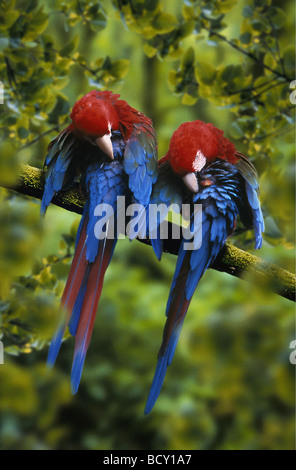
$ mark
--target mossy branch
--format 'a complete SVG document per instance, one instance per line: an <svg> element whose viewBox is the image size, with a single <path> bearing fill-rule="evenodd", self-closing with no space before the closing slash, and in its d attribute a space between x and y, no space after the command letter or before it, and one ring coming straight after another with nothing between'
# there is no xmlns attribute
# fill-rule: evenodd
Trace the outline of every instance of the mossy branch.
<svg viewBox="0 0 296 470"><path fill-rule="evenodd" d="M228 243L227 242L212 267L218 271L225 272L237 277L244 278L251 277L253 281L290 300L295 301L296 279L295 275L283 269L276 265L271 264L258 257L244 251ZM42 197L44 185L44 174L43 170L27 165L25 165L18 175L17 181L10 181L0 182L1 186L25 195L41 199ZM77 186L55 196L52 203L67 210L81 214L85 202ZM180 242L181 241L169 238L164 241L164 251L174 254L178 253ZM149 245L149 240L138 240Z"/></svg>

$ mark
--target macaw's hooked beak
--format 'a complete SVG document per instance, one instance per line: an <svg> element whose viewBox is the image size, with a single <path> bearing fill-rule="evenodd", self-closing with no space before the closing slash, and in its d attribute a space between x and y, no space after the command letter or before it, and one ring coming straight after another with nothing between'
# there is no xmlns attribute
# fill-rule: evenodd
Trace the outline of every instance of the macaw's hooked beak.
<svg viewBox="0 0 296 470"><path fill-rule="evenodd" d="M182 178L185 184L191 192L197 193L199 189L198 182L196 176L197 175L193 172L189 173L188 173L184 176Z"/></svg>
<svg viewBox="0 0 296 470"><path fill-rule="evenodd" d="M111 139L111 133L109 134L105 134L104 136L100 137L97 138L95 142L98 147L112 160L114 159L112 142Z"/></svg>

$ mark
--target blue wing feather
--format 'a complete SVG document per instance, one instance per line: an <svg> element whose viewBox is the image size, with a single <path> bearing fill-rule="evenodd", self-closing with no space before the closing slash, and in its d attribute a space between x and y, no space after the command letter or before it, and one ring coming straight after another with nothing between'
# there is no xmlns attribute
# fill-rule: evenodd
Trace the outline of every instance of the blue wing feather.
<svg viewBox="0 0 296 470"><path fill-rule="evenodd" d="M47 167L43 197L41 203L41 214L45 214L47 208L55 194L63 188L69 170L71 170L71 164L75 155L75 139L68 127L57 137L52 142L45 160L45 164Z"/></svg>
<svg viewBox="0 0 296 470"><path fill-rule="evenodd" d="M154 216L151 221L150 218L149 207L147 207L146 214L146 236L150 238L151 244L158 259L160 260L163 252L163 242L161 238L161 234L160 227L166 218L170 207L172 206L176 212L181 213L182 205L185 193L185 186L177 179L170 166L167 162L160 165L158 179L154 185L150 199L150 205L161 206L159 205L166 206L166 210L158 211L157 220Z"/></svg>
<svg viewBox="0 0 296 470"><path fill-rule="evenodd" d="M155 134L151 126L140 124L134 124L134 128L130 137L127 141L124 153L124 160L123 164L125 172L128 176L128 184L133 196L133 202L141 204L146 209L139 215L138 230L137 234L140 238L145 236L145 230L147 218L147 213L152 192L153 184L156 182L158 174L157 151L157 143ZM157 256L159 256L159 246L156 241L152 246ZM129 233L130 239L134 236Z"/></svg>
<svg viewBox="0 0 296 470"><path fill-rule="evenodd" d="M156 136L152 130L153 129L143 125L138 125L134 124L134 129L129 139L127 140L124 155L124 169L129 177L129 187L133 194L136 201L145 206L150 202L150 196L152 192L152 187L156 180L158 175L157 150L157 145ZM146 190L143 192L143 187Z"/></svg>
<svg viewBox="0 0 296 470"><path fill-rule="evenodd" d="M214 261L225 243L227 236L232 232L238 211L235 200L229 199L227 192L232 185L229 182L228 187L220 188L214 184L202 190L193 197L193 203L203 204L202 219L202 242L200 248L192 251L185 249L185 240L182 239L166 309L167 318L163 336L163 341L159 352L157 365L145 409L146 414L151 411L160 392L165 376L167 368L172 361L186 314L193 294L202 276L206 270ZM191 231L194 235L201 229L195 223L191 215L190 226ZM216 198L220 199L220 205L216 204ZM223 199L225 203L221 206Z"/></svg>
<svg viewBox="0 0 296 470"><path fill-rule="evenodd" d="M245 181L245 185L248 202L252 212L252 216L255 236L255 249L261 248L262 244L262 234L265 230L264 221L259 199L259 187L258 176L255 168L248 158L238 152L237 157L239 157L238 163L235 165L243 177Z"/></svg>

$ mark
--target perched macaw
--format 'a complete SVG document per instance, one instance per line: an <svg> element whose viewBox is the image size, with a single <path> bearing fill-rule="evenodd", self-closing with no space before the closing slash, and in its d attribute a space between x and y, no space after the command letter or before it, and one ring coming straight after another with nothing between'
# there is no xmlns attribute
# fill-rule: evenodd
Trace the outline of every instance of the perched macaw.
<svg viewBox="0 0 296 470"><path fill-rule="evenodd" d="M75 253L61 302L65 312L59 327L52 340L48 356L48 364L53 365L58 354L66 327L75 338L75 346L71 378L72 392L76 393L79 385L86 354L90 341L103 284L105 272L111 260L118 238L116 222L117 206L117 199L120 195L126 198L126 204L137 203L146 207L149 202L153 184L156 180L158 172L156 136L150 119L130 106L117 95L109 91L94 91L87 94L74 104L70 117L73 122L51 142L45 161L47 169L44 193L41 205L41 213L45 212L54 195L59 191L67 188L80 174L82 191L87 198L77 235ZM104 219L104 224L98 225L98 214L94 209L103 204L113 209L114 215L102 211L101 215Z"/></svg>
<svg viewBox="0 0 296 470"><path fill-rule="evenodd" d="M162 387L167 368L171 363L186 314L193 294L204 272L211 266L235 227L237 215L247 228L254 228L256 250L261 247L264 223L258 196L258 182L256 170L250 161L243 155L237 152L233 143L223 136L223 132L212 125L199 121L194 121L183 124L173 133L167 154L159 161L160 170L157 182L154 187L150 203L164 203L167 207L171 204L176 204L182 211L182 203L190 202L192 207L189 224L191 233L195 235L201 235L201 246L196 249L186 249L185 238L182 238L166 309L167 320L164 328L163 339L158 355L158 362L144 413L149 413L153 407ZM201 224L194 224L194 205L202 204ZM162 250L161 239L158 244L158 257L160 258Z"/></svg>

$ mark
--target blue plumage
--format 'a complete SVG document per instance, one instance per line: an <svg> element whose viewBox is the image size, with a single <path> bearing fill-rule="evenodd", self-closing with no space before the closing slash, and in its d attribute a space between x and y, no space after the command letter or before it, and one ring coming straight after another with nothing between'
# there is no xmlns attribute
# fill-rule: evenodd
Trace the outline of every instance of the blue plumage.
<svg viewBox="0 0 296 470"><path fill-rule="evenodd" d="M116 208L117 196L125 195L127 190L127 178L120 161L108 162L110 161L99 162L93 161L87 168L84 177L84 190L89 196L84 208L84 210L76 238L76 249L80 238L83 225L86 225L86 235L84 243L85 249L79 253L79 259L68 290L67 296L64 300L66 306L69 302L69 298L75 289L75 280L77 272L81 267L81 262L85 264L86 268L78 292L74 292L75 300L68 322L64 320L52 341L48 357L48 364L52 366L54 363L60 348L63 335L68 323L70 333L75 336L79 322L91 268L99 252L99 246L104 244L104 237L102 241L98 239L99 234L95 233L94 226L101 217L95 217L94 213L97 206L101 204L109 204L113 211L115 223L116 221ZM115 226L113 243L114 247L110 256L110 262L117 240L116 228Z"/></svg>
<svg viewBox="0 0 296 470"><path fill-rule="evenodd" d="M40 211L44 214L50 202L57 192L65 189L79 178L80 187L86 199L84 210L77 233L74 256L61 302L64 312L58 329L53 338L49 349L48 364L52 367L57 357L65 330L69 327L70 334L76 337L71 377L72 392L76 393L81 377L83 367L93 328L106 270L112 258L120 230L125 230L125 214L121 214L120 228L117 224L118 199L125 198L126 207L132 203L143 204L144 210L148 206L153 184L157 178L158 170L156 137L150 120L109 91L92 91L75 104L71 114L72 124L51 142L45 162L47 168L44 192Z"/></svg>
<svg viewBox="0 0 296 470"><path fill-rule="evenodd" d="M73 179L76 151L77 144L71 131L67 127L58 137L54 139L48 152L45 162L47 169L45 180L45 184L43 196L41 204L41 214L45 214L47 208L55 194L65 187L65 186L69 180Z"/></svg>
<svg viewBox="0 0 296 470"><path fill-rule="evenodd" d="M206 165L196 176L198 180L199 190L196 194L189 195L189 192L182 183L170 179L171 168L166 161L160 169L159 182L155 186L151 200L155 199L167 205L173 200L191 200L191 207L190 230L196 236L202 228L202 239L200 248L193 250L185 249L186 240L182 239L166 309L167 320L165 325L162 344L158 356L158 360L152 384L145 408L145 413L149 413L153 407L159 395L165 376L167 368L172 361L183 323L193 294L203 274L212 264L223 247L228 236L232 234L238 214L245 220L251 220L255 230L255 249L262 245L262 233L264 226L262 214L256 190L249 183L239 168L227 162L218 159L214 162ZM194 204L202 204L202 226L194 225Z"/></svg>

